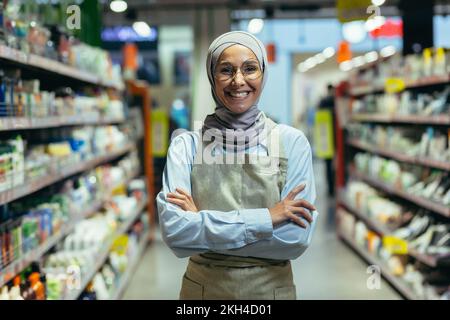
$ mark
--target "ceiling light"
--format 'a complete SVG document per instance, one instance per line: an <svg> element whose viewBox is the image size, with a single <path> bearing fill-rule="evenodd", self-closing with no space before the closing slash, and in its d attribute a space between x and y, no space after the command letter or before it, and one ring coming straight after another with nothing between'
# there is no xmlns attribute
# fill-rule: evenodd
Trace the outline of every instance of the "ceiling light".
<svg viewBox="0 0 450 320"><path fill-rule="evenodd" d="M343 36L345 40L351 43L359 43L363 41L366 37L367 32L366 31L365 27L364 22L360 21L354 21L343 24L342 29Z"/></svg>
<svg viewBox="0 0 450 320"><path fill-rule="evenodd" d="M255 18L250 20L247 28L249 33L256 34L257 34L261 32L264 26L264 21L263 19Z"/></svg>
<svg viewBox="0 0 450 320"><path fill-rule="evenodd" d="M151 34L151 29L147 23L143 21L138 21L133 23L133 28L134 30L139 36L144 37L149 37Z"/></svg>
<svg viewBox="0 0 450 320"><path fill-rule="evenodd" d="M327 58L331 58L335 53L335 49L332 47L328 47L322 51L323 55Z"/></svg>
<svg viewBox="0 0 450 320"><path fill-rule="evenodd" d="M364 66L365 60L363 56L359 56L357 57L356 57L352 59L353 65L355 67L361 67L363 64Z"/></svg>
<svg viewBox="0 0 450 320"><path fill-rule="evenodd" d="M317 62L315 58L313 57L311 57L307 59L304 63L307 68L310 69L316 66L317 64Z"/></svg>
<svg viewBox="0 0 450 320"><path fill-rule="evenodd" d="M326 61L326 58L324 54L323 53L319 53L314 56L315 58L315 60L317 63L318 64L322 63Z"/></svg>
<svg viewBox="0 0 450 320"><path fill-rule="evenodd" d="M394 46L387 46L383 48L382 48L380 52L380 55L385 58L392 55L396 53L396 50Z"/></svg>
<svg viewBox="0 0 450 320"><path fill-rule="evenodd" d="M353 67L352 62L350 61L346 61L342 62L339 66L340 70L345 72L350 71Z"/></svg>
<svg viewBox="0 0 450 320"><path fill-rule="evenodd" d="M376 6L380 6L384 4L385 2L385 0L372 0L372 4Z"/></svg>
<svg viewBox="0 0 450 320"><path fill-rule="evenodd" d="M368 63L375 62L378 58L378 53L375 51L371 51L367 53L364 56L366 62Z"/></svg>
<svg viewBox="0 0 450 320"><path fill-rule="evenodd" d="M121 0L112 0L110 4L110 9L114 12L118 13L123 12L127 10L127 4L125 1Z"/></svg>
<svg viewBox="0 0 450 320"><path fill-rule="evenodd" d="M298 63L297 70L300 72L305 72L309 70L310 69L306 67L304 63L300 63L299 65Z"/></svg>

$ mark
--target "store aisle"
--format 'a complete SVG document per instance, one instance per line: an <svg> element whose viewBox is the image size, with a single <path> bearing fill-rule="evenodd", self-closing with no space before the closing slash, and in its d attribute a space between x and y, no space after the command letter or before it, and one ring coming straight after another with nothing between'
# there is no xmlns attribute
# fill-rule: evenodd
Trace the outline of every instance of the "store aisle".
<svg viewBox="0 0 450 320"><path fill-rule="evenodd" d="M398 299L402 298L382 279L380 289L370 291L365 284L370 275L367 271L367 264L348 249L336 236L333 216L327 213L329 205L334 210L334 202L326 196L326 185L323 164L317 161L315 165L316 183L318 194L318 200L316 204L320 212L319 223L311 246L302 257L293 262L294 278L297 288L297 295L299 299ZM157 239L148 249L141 261L124 295L123 299L177 299L181 284L181 279L186 267L188 259L182 259L176 258L163 242L159 233Z"/></svg>

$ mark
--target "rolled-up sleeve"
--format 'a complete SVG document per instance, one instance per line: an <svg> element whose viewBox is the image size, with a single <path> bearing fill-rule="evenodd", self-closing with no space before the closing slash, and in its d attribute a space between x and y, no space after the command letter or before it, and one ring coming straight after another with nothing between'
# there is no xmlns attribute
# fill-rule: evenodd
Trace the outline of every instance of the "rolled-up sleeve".
<svg viewBox="0 0 450 320"><path fill-rule="evenodd" d="M319 214L315 211L312 212L313 220L311 224L302 218L307 227L303 228L291 222L285 223L274 228L272 237L263 239L245 246L241 248L223 251L221 253L243 256L247 256L272 259L289 260L295 259L302 255L310 245ZM296 196L296 199L304 199L313 204L315 203L316 197L316 192L312 161L312 154L310 145L307 139L301 131L286 126L282 126L282 142L288 158L288 166L286 183L282 191L281 198L285 198L290 191L301 184L305 184L305 189Z"/></svg>
<svg viewBox="0 0 450 320"><path fill-rule="evenodd" d="M175 138L170 145L163 177L163 187L156 200L163 239L177 257L185 257L208 251L215 251L228 250L240 248L263 239L271 238L273 233L272 221L267 208L237 210L225 212L213 210L202 210L198 212L185 211L173 204L167 202L166 197L167 193L174 192L176 188L182 188L192 194L190 176L198 137L193 133L183 133Z"/></svg>

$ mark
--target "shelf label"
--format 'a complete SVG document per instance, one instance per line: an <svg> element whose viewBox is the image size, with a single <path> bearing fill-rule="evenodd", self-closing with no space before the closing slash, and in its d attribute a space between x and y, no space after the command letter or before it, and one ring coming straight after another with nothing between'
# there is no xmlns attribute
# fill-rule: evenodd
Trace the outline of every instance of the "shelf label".
<svg viewBox="0 0 450 320"><path fill-rule="evenodd" d="M385 81L385 89L386 93L398 93L404 90L406 86L404 80L400 78L387 78Z"/></svg>
<svg viewBox="0 0 450 320"><path fill-rule="evenodd" d="M383 246L385 250L392 254L403 255L409 254L408 253L408 244L405 240L392 236L384 236L383 239Z"/></svg>

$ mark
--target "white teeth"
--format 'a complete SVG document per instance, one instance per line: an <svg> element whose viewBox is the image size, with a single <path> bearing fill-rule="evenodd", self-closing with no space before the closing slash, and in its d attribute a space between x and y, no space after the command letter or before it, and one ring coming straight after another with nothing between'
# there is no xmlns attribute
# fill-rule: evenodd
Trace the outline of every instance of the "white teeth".
<svg viewBox="0 0 450 320"><path fill-rule="evenodd" d="M231 92L229 93L232 97L236 97L239 98L248 96L249 92Z"/></svg>

